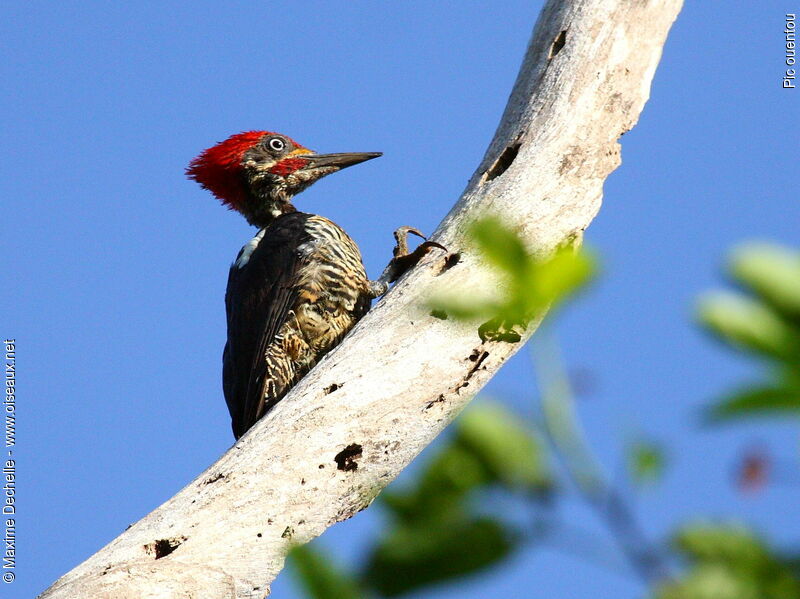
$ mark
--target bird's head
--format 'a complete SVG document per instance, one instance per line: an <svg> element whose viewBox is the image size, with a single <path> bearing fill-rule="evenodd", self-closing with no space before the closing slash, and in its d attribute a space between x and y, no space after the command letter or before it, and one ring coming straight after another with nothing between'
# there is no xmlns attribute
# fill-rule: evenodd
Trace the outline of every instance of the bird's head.
<svg viewBox="0 0 800 599"><path fill-rule="evenodd" d="M342 169L379 156L381 153L353 153L319 154L299 144L285 135L264 131L249 131L234 135L212 147L205 150L191 162L186 171L187 176L209 190L227 206L242 213L250 224L264 227L280 214L296 211L291 202L293 197L324 176Z"/></svg>

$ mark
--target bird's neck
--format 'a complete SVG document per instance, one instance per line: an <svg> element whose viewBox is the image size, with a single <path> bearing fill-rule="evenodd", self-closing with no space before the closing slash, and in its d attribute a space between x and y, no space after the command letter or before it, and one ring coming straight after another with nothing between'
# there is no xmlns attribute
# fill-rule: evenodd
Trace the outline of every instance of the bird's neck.
<svg viewBox="0 0 800 599"><path fill-rule="evenodd" d="M297 212L297 210L291 202L291 198L286 199L269 197L263 198L251 197L248 201L244 215L249 223L260 228L266 227L283 214Z"/></svg>

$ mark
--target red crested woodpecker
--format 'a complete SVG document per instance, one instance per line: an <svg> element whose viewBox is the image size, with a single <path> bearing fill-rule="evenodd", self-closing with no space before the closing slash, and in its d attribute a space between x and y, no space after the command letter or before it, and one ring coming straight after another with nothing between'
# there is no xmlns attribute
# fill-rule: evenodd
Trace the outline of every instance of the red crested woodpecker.
<svg viewBox="0 0 800 599"><path fill-rule="evenodd" d="M230 269L225 300L228 332L223 357L223 390L237 439L278 402L319 359L335 346L368 310L372 299L384 293L394 280L437 243L425 242L412 254L408 254L404 236L409 232L420 233L406 226L395 233L398 243L393 261L378 281L368 280L357 245L342 228L326 218L297 211L292 202L293 197L324 176L382 155L378 153L317 154L284 135L265 131L242 132L202 152L187 168L187 175L260 230L241 250Z"/></svg>

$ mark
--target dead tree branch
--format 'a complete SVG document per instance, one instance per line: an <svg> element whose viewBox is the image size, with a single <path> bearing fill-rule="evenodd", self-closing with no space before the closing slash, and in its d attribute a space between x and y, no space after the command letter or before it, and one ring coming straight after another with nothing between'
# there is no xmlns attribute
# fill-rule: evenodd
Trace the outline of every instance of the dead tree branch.
<svg viewBox="0 0 800 599"><path fill-rule="evenodd" d="M620 163L619 137L634 126L646 101L667 33L681 6L681 0L550 0L542 11L502 120L485 156L461 197L432 238L460 255L457 264L434 251L369 313L337 349L330 353L273 411L195 481L59 580L40 596L44 599L179 597L253 599L268 595L270 583L281 570L289 544L308 541L362 509L433 440L521 344L480 341L475 329L432 317L422 303L439 287L456 288L466 293L487 287L487 276L464 243L466 223L485 211L508 216L532 245L546 251L571 238L578 240L599 209L604 180Z"/></svg>

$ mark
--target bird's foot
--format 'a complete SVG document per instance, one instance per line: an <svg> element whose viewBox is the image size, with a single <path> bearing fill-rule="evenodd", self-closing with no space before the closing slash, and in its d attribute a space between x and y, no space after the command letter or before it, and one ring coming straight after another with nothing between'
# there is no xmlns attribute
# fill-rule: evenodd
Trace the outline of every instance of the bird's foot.
<svg viewBox="0 0 800 599"><path fill-rule="evenodd" d="M393 250L393 257L377 281L370 282L375 297L382 295L388 290L389 284L394 282L409 270L418 264L425 255L434 248L446 251L445 247L438 243L431 241L415 227L404 226L397 229L394 233L396 244ZM409 253L408 237L409 232L425 240L413 251Z"/></svg>
<svg viewBox="0 0 800 599"><path fill-rule="evenodd" d="M390 283L395 281L406 272L418 264L419 262L431 249L436 248L447 251L445 247L438 243L427 240L427 237L417 229L409 226L404 226L397 229L394 233L396 245L393 251L393 258L388 267L392 270L389 281ZM409 252L408 243L408 235L410 232L424 240L413 252Z"/></svg>

